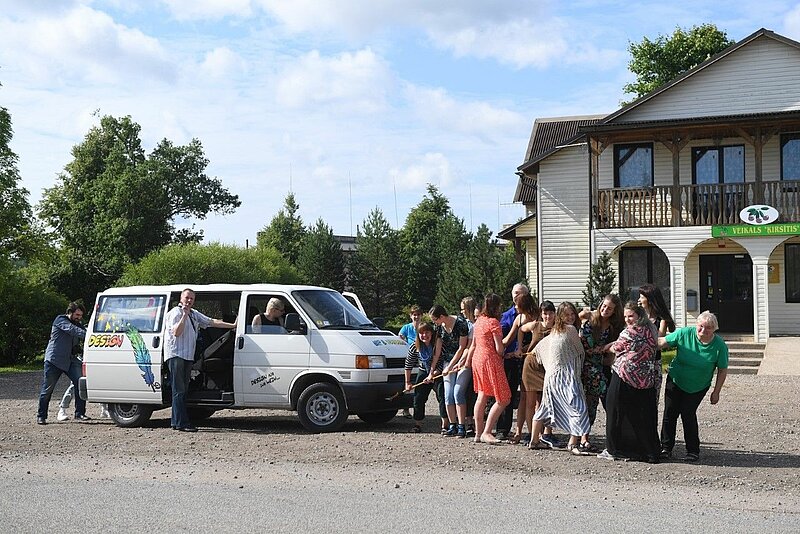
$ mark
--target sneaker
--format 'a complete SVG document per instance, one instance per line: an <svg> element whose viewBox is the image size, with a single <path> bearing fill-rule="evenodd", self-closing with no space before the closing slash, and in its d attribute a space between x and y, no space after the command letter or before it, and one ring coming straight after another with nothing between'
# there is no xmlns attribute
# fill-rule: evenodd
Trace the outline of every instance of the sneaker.
<svg viewBox="0 0 800 534"><path fill-rule="evenodd" d="M659 458L663 460L668 460L672 458L672 450L662 449L660 453Z"/></svg>
<svg viewBox="0 0 800 534"><path fill-rule="evenodd" d="M687 452L685 456L685 457L682 458L683 461L688 462L697 462L699 459L699 455L700 454Z"/></svg>
<svg viewBox="0 0 800 534"><path fill-rule="evenodd" d="M62 422L65 421L69 420L69 416L63 408L60 408L57 415L57 420Z"/></svg>
<svg viewBox="0 0 800 534"><path fill-rule="evenodd" d="M457 427L457 431L456 436L461 439L466 438L466 429L464 425L459 424Z"/></svg>
<svg viewBox="0 0 800 534"><path fill-rule="evenodd" d="M103 419L107 419L110 418L110 414L107 408L107 405L103 404L101 406L101 411L99 417L99 418Z"/></svg>
<svg viewBox="0 0 800 534"><path fill-rule="evenodd" d="M92 419L92 418L84 414L80 414L82 415L76 415L75 418L76 421L88 421Z"/></svg>
<svg viewBox="0 0 800 534"><path fill-rule="evenodd" d="M455 423L451 423L448 428L443 434L443 436L449 437L456 436L458 432L457 427L459 426Z"/></svg>
<svg viewBox="0 0 800 534"><path fill-rule="evenodd" d="M604 449L601 453L597 454L597 457L601 459L607 460L611 460L612 461L616 459L607 449Z"/></svg>
<svg viewBox="0 0 800 534"><path fill-rule="evenodd" d="M469 425L467 425L466 432L466 436L469 437L474 437L475 435L475 429L473 425L471 424Z"/></svg>
<svg viewBox="0 0 800 534"><path fill-rule="evenodd" d="M37 417L37 424L40 425L46 425L47 423L45 418L41 417Z"/></svg>
<svg viewBox="0 0 800 534"><path fill-rule="evenodd" d="M562 448L561 445L555 437L551 434L542 434L540 438L540 442L545 443L550 449Z"/></svg>
<svg viewBox="0 0 800 534"><path fill-rule="evenodd" d="M507 439L507 433L504 431L498 430L495 435L496 439L501 441Z"/></svg>

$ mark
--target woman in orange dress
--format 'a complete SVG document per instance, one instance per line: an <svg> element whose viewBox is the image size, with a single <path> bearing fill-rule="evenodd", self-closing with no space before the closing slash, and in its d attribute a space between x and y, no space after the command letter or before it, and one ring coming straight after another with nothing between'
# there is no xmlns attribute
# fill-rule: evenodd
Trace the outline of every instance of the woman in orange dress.
<svg viewBox="0 0 800 534"><path fill-rule="evenodd" d="M495 445L503 442L491 434L500 415L511 400L511 392L505 374L503 362L504 348L502 341L502 331L499 321L501 312L499 295L490 294L485 297L483 310L474 327L473 338L464 367L471 367L473 371L474 388L477 394L477 399L474 410L476 425L475 443L481 442ZM494 397L495 401L484 423L485 408L489 397Z"/></svg>

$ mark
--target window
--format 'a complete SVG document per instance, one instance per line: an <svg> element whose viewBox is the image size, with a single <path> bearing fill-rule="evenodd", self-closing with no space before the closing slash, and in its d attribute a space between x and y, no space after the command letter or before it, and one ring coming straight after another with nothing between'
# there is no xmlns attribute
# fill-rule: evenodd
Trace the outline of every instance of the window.
<svg viewBox="0 0 800 534"><path fill-rule="evenodd" d="M781 180L800 180L800 133L794 133L781 135Z"/></svg>
<svg viewBox="0 0 800 534"><path fill-rule="evenodd" d="M800 243L785 244L785 279L786 303L800 303Z"/></svg>
<svg viewBox="0 0 800 534"><path fill-rule="evenodd" d="M614 161L615 187L626 188L652 187L654 174L653 161L653 143L645 143L644 144L614 145Z"/></svg>
<svg viewBox="0 0 800 534"><path fill-rule="evenodd" d="M744 183L744 146L739 144L734 146L714 147L692 147L692 161L693 183L698 184Z"/></svg>
<svg viewBox="0 0 800 534"><path fill-rule="evenodd" d="M293 293L299 304L319 329L353 329L378 328L338 292L327 290L300 290Z"/></svg>
<svg viewBox="0 0 800 534"><path fill-rule="evenodd" d="M620 296L623 301L630 300L637 301L639 294L638 288L645 283L651 283L659 287L668 306L670 301L669 261L663 251L657 247L627 247L620 250L619 256Z"/></svg>
<svg viewBox="0 0 800 534"><path fill-rule="evenodd" d="M161 328L165 295L148 295L132 296L126 295L124 296L107 296L101 297L94 320L93 331L97 333L127 332L131 326L142 333L160 332Z"/></svg>
<svg viewBox="0 0 800 534"><path fill-rule="evenodd" d="M296 313L294 307L288 302L286 298L280 295L270 294L264 294L262 295L252 295L248 297L247 304L247 320L245 332L249 334L288 334L289 332L282 326L286 313ZM279 313L277 319L278 324L268 324L263 322L262 314L266 317L268 303L274 298L279 299L283 306L283 313ZM253 322L257 316L259 319L256 324Z"/></svg>

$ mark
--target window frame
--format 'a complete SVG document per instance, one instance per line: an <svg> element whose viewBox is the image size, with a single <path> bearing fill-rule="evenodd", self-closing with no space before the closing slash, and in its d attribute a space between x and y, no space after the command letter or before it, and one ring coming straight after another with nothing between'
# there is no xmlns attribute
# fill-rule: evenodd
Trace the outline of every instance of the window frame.
<svg viewBox="0 0 800 534"><path fill-rule="evenodd" d="M623 304L628 300L629 295L625 295L626 298L622 298L623 290L628 289L628 286L623 286L625 267L624 254L628 251L646 251L647 260L647 279L650 283L654 283L654 250L660 250L666 259L667 263L667 267L669 267L669 259L664 251L654 245L650 246L645 245L641 246L625 246L620 249L618 255L618 267L619 273L618 284L618 288ZM667 306L671 308L670 303L671 299L669 283L667 286L659 286L664 294Z"/></svg>
<svg viewBox="0 0 800 534"><path fill-rule="evenodd" d="M646 142L642 143L636 143L614 144L614 159L613 163L614 167L614 187L616 188L635 189L645 187L654 187L654 155L655 151L653 142ZM637 186L620 186L620 152L627 149L650 149L650 181L649 185Z"/></svg>
<svg viewBox="0 0 800 534"><path fill-rule="evenodd" d="M746 148L744 144L735 144L733 145L705 146L695 146L691 148L692 184L697 186L697 163L698 159L697 155L697 151L703 150L707 152L710 151L716 151L718 154L718 179L717 184L734 184L746 182ZM742 182L728 182L725 178L725 148L741 148L742 152ZM712 185L710 184L700 184L703 185Z"/></svg>
<svg viewBox="0 0 800 534"><path fill-rule="evenodd" d="M790 289L789 285L790 281L789 273L791 272L800 272L800 243L784 243L784 277L785 303L800 303L800 281L798 281L798 287ZM798 265L794 265L792 271L789 268L789 250L797 249L795 255L798 259ZM799 295L796 297L789 297L795 294Z"/></svg>
<svg viewBox="0 0 800 534"><path fill-rule="evenodd" d="M787 180L792 181L796 180L800 180L800 175L796 178L785 178L784 161L784 150L787 143L791 141L796 141L800 142L800 132L781 133L780 140L780 151L779 155L780 159L780 180L782 181Z"/></svg>

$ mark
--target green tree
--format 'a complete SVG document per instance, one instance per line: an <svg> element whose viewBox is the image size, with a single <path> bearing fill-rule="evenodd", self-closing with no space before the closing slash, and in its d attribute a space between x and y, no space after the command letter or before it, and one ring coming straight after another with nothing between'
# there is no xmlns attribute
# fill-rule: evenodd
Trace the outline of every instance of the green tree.
<svg viewBox="0 0 800 534"><path fill-rule="evenodd" d="M293 267L276 251L269 247L244 249L236 246L214 243L206 245L191 243L187 244L171 244L149 254L139 262L127 266L117 284L121 286L142 285L234 283L242 284L261 283L281 283L290 284L299 282L299 277Z"/></svg>
<svg viewBox="0 0 800 534"><path fill-rule="evenodd" d="M402 271L400 264L399 246L397 232L393 230L380 209L374 208L363 223L363 231L359 230L356 240L356 250L353 257L351 272L352 279L351 283L370 317L392 317L400 310Z"/></svg>
<svg viewBox="0 0 800 534"><path fill-rule="evenodd" d="M462 221L453 214L448 200L434 185L428 184L427 193L416 207L411 209L403 227L400 232L401 254L404 271L404 297L407 302L416 302L425 310L433 304L437 294L440 276L445 266L452 262L467 245L469 238Z"/></svg>
<svg viewBox="0 0 800 534"><path fill-rule="evenodd" d="M257 233L257 243L258 247L270 246L276 249L287 258L292 265L297 265L298 258L306 231L301 218L297 213L300 205L296 202L294 194L290 192L285 199L284 206L272 219L270 223Z"/></svg>
<svg viewBox="0 0 800 534"><path fill-rule="evenodd" d="M164 138L147 157L140 141L140 126L129 117L118 118L104 116L97 127L92 128L81 143L72 148L72 160L67 164L56 185L46 190L39 208L41 217L53 230L53 237L60 247L61 257L52 279L70 295L82 295L87 302L93 302L95 293L114 282L128 265L170 242L198 241L203 233L189 230L175 230L175 220L179 218L204 218L209 212L232 213L240 204L239 199L222 186L221 181L204 174L208 164L199 141L195 139L185 146L176 146Z"/></svg>
<svg viewBox="0 0 800 534"><path fill-rule="evenodd" d="M510 305L510 290L514 284L526 281L522 264L515 257L513 248L509 246L503 247L499 246L497 240L492 239L492 233L485 224L481 224L474 236L470 236L468 246L455 257L453 261L446 263L439 277L439 288L436 301L443 304L449 310L455 310L463 297L472 296L478 299L491 292L496 293Z"/></svg>
<svg viewBox="0 0 800 534"><path fill-rule="evenodd" d="M587 281L586 288L583 292L583 299L586 306L595 309L601 302L605 295L615 292L617 279L616 274L611 265L611 256L606 250L599 255L597 259L592 265L589 277Z"/></svg>
<svg viewBox="0 0 800 534"><path fill-rule="evenodd" d="M338 240L334 237L333 230L320 218L313 227L309 228L302 242L297 261L297 268L305 283L332 288L342 292L345 287L346 277L344 253Z"/></svg>
<svg viewBox="0 0 800 534"><path fill-rule="evenodd" d="M631 55L629 70L637 77L636 81L625 85L622 89L627 93L633 93L637 98L654 90L733 44L725 32L720 30L713 24L708 23L692 27L688 32L678 27L671 36L660 35L654 40L645 37L638 43L630 42L628 48Z"/></svg>

